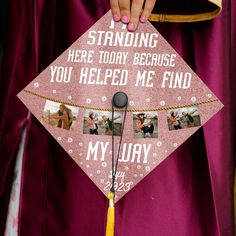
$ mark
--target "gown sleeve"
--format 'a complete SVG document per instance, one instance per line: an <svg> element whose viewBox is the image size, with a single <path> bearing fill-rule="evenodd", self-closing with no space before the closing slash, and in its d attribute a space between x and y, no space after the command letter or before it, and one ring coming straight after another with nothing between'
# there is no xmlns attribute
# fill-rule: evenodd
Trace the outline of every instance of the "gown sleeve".
<svg viewBox="0 0 236 236"><path fill-rule="evenodd" d="M219 15L222 9L222 0L183 0L179 1L173 0L158 0L155 6L154 10L149 19L152 21L165 22L192 22L208 20L214 19L215 17Z"/></svg>

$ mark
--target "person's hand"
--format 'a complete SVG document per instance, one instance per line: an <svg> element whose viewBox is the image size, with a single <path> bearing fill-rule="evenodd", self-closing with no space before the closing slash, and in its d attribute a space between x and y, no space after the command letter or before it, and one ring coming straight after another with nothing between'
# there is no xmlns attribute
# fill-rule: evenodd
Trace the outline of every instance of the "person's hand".
<svg viewBox="0 0 236 236"><path fill-rule="evenodd" d="M135 31L140 20L141 23L145 23L149 17L155 5L156 1L157 0L110 0L111 9L113 16L115 22L116 20L116 22L121 20L123 23L128 24L128 30L131 31ZM142 9L142 8L144 4L144 8L142 12Z"/></svg>

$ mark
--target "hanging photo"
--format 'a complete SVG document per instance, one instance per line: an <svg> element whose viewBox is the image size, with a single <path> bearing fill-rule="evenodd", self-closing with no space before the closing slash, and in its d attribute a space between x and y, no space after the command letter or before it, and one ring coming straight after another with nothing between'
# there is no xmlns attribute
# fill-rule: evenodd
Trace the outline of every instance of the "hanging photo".
<svg viewBox="0 0 236 236"><path fill-rule="evenodd" d="M134 137L137 138L156 138L158 137L157 128L157 113L155 112L137 112L133 113L133 127Z"/></svg>
<svg viewBox="0 0 236 236"><path fill-rule="evenodd" d="M102 111L86 110L84 114L84 118L83 131L84 134L97 135L107 135L111 136L112 134L112 112L106 111ZM114 135L116 136L120 136L122 131L122 127L123 113L121 112L114 112Z"/></svg>
<svg viewBox="0 0 236 236"><path fill-rule="evenodd" d="M42 117L42 122L58 128L60 128L68 130L73 130L74 128L75 122L77 118L79 109L76 107L71 106L63 104L64 103L59 103L48 100L46 100L46 101Z"/></svg>
<svg viewBox="0 0 236 236"><path fill-rule="evenodd" d="M187 107L178 109L170 110L167 113L167 118L169 130L176 130L194 127L201 126L199 111L197 106L193 106L191 107Z"/></svg>

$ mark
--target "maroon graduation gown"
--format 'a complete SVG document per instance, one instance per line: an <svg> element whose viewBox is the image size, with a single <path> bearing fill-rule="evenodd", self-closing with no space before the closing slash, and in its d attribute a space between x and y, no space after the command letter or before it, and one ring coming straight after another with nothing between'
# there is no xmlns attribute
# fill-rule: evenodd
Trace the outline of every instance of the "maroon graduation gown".
<svg viewBox="0 0 236 236"><path fill-rule="evenodd" d="M1 113L0 123L0 234L3 234L13 174L15 159L23 128L27 128L26 144L24 154L19 219L19 235L26 236L48 235L65 236L84 235L88 236L105 234L107 199L34 117L27 118L28 111L22 103L17 99L16 94L20 91L109 9L109 1L90 0L86 1L61 1L49 0L33 1L11 0L10 4L8 25L5 40L3 63L0 80L1 87L0 102ZM184 235L233 235L233 154L235 131L235 107L233 98L236 92L235 81L235 43L235 16L236 2L225 0L221 16L212 21L186 24L154 23L157 28L177 51L222 101L226 107L197 132L130 192L118 202L116 210L116 236ZM168 5L171 9L171 0Z"/></svg>

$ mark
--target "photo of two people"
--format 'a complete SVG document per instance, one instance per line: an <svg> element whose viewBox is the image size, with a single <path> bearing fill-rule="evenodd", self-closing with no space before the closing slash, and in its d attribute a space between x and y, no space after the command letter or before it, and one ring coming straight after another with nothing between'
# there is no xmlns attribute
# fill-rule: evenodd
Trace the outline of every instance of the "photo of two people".
<svg viewBox="0 0 236 236"><path fill-rule="evenodd" d="M83 132L84 134L99 135L107 135L111 136L112 134L112 112L106 111L105 111L86 110L84 114ZM116 136L120 136L122 132L123 113L121 112L114 112L114 135Z"/></svg>
<svg viewBox="0 0 236 236"><path fill-rule="evenodd" d="M157 120L158 120L156 112L136 112L134 113L133 114L133 123L134 137L137 138L156 138L158 137L157 128Z"/></svg>
<svg viewBox="0 0 236 236"><path fill-rule="evenodd" d="M193 107L189 107L171 110L168 111L167 116L168 126L170 131L175 130L189 128L194 127L201 126L199 111L197 106L191 106Z"/></svg>

